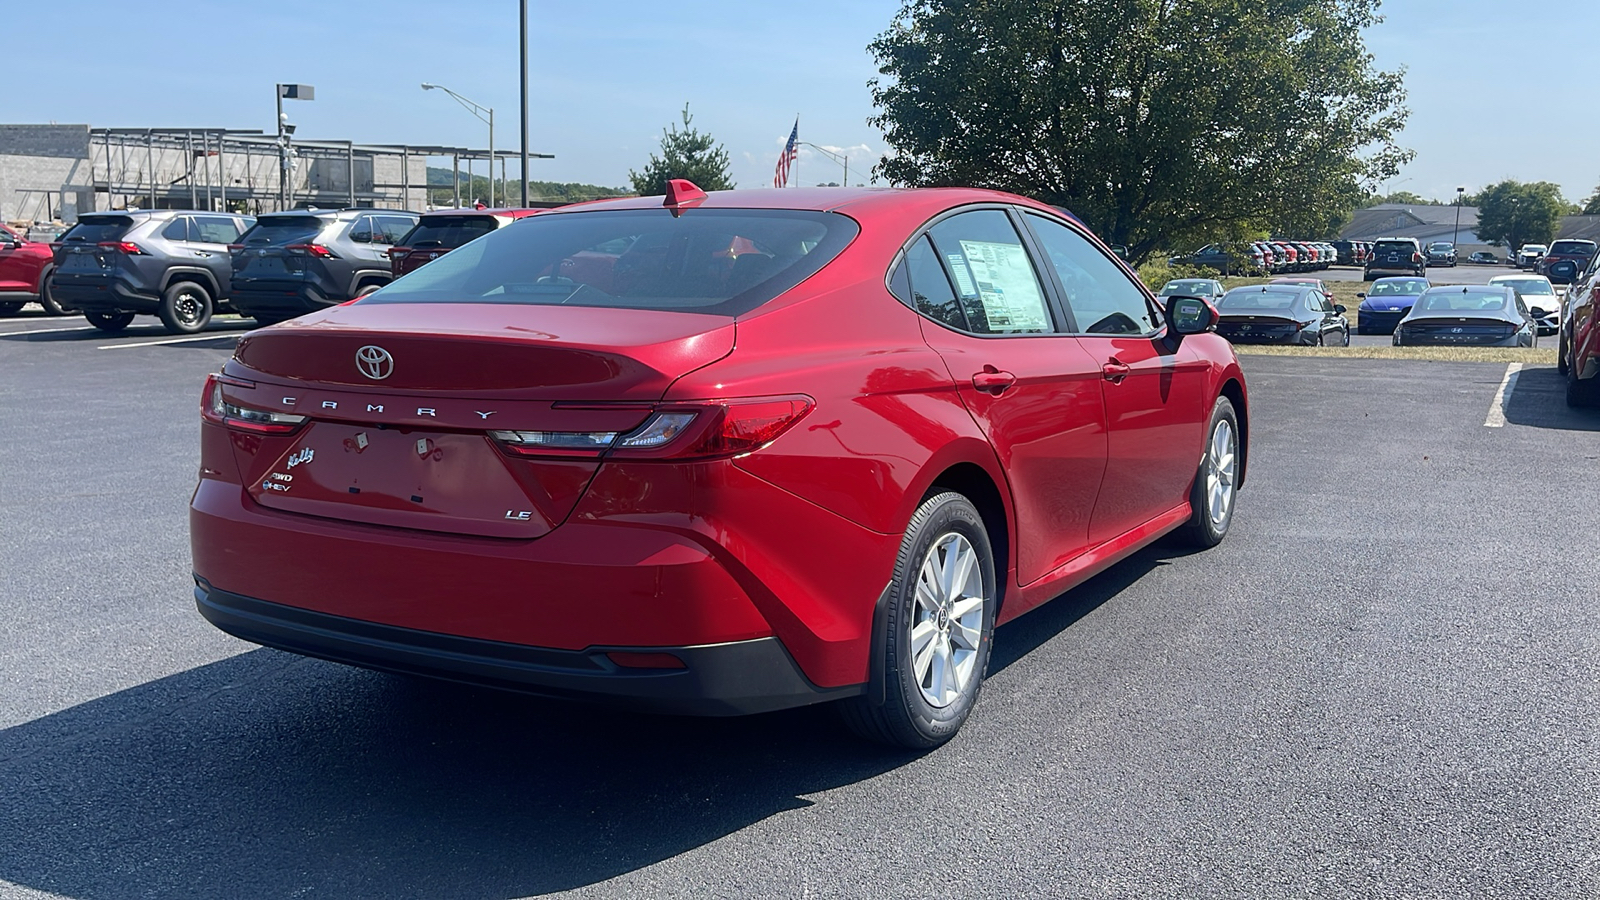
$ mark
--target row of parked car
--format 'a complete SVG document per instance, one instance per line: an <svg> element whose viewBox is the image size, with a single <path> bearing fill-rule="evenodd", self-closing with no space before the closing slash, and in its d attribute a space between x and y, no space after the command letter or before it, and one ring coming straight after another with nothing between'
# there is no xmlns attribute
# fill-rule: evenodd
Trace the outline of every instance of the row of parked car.
<svg viewBox="0 0 1600 900"><path fill-rule="evenodd" d="M1191 254L1168 258L1169 265L1185 265L1212 269L1225 276L1297 273L1322 270L1334 265L1361 266L1370 258L1372 251L1371 243L1356 241L1308 241L1261 240L1213 243Z"/></svg>
<svg viewBox="0 0 1600 900"><path fill-rule="evenodd" d="M80 313L94 326L108 332L122 331L140 314L158 316L170 333L193 334L203 329L217 312L235 312L268 325L359 297L473 239L538 210L528 209L457 209L418 214L410 211L355 208L338 210L306 209L254 216L194 210L128 210L85 214L55 242L31 241L0 225L0 315L14 315L27 302L38 302L52 315Z"/></svg>

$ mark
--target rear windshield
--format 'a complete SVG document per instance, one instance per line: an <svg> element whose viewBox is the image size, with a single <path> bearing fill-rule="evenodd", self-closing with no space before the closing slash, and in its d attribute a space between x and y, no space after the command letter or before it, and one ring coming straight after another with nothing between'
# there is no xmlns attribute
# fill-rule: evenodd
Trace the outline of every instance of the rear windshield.
<svg viewBox="0 0 1600 900"><path fill-rule="evenodd" d="M1418 308L1424 311L1486 311L1501 310L1505 308L1507 301L1506 293L1500 289L1492 291L1447 289L1442 291L1432 290L1424 294L1418 302Z"/></svg>
<svg viewBox="0 0 1600 900"><path fill-rule="evenodd" d="M1548 251L1545 245L1527 244L1521 248L1521 253L1528 253L1533 252L1544 253Z"/></svg>
<svg viewBox="0 0 1600 900"><path fill-rule="evenodd" d="M1374 283L1368 296L1379 296L1420 295L1428 286L1427 282L1419 280L1405 280L1393 281L1381 280Z"/></svg>
<svg viewBox="0 0 1600 900"><path fill-rule="evenodd" d="M315 216L274 216L257 220L256 224L242 236L241 243L248 245L278 246L311 241L322 231L323 221Z"/></svg>
<svg viewBox="0 0 1600 900"><path fill-rule="evenodd" d="M734 316L750 311L803 281L842 251L860 230L853 220L839 214L791 210L686 210L680 218L663 209L643 209L535 215L469 244L390 284L361 302L494 303L586 306L678 311Z"/></svg>
<svg viewBox="0 0 1600 900"><path fill-rule="evenodd" d="M1244 291L1231 291L1224 296L1218 305L1222 309L1234 310L1238 309L1291 310L1303 291L1280 291L1246 290Z"/></svg>
<svg viewBox="0 0 1600 900"><path fill-rule="evenodd" d="M1160 296L1207 294L1211 289L1211 282L1204 280L1174 280L1165 284L1160 292Z"/></svg>
<svg viewBox="0 0 1600 900"><path fill-rule="evenodd" d="M1494 284L1512 287L1523 295L1554 295L1554 289L1547 280L1540 278L1538 279L1519 279L1495 280Z"/></svg>
<svg viewBox="0 0 1600 900"><path fill-rule="evenodd" d="M1589 241L1563 240L1554 242L1549 251L1549 255L1582 255L1586 256L1595 253L1596 244Z"/></svg>
<svg viewBox="0 0 1600 900"><path fill-rule="evenodd" d="M473 215L423 216L409 232L397 242L398 246L416 249L443 248L452 249L457 248L472 240L496 230L499 223L491 216Z"/></svg>
<svg viewBox="0 0 1600 900"><path fill-rule="evenodd" d="M118 240L133 226L133 218L125 216L85 216L60 237L63 242L74 242L95 243Z"/></svg>
<svg viewBox="0 0 1600 900"><path fill-rule="evenodd" d="M1415 246L1409 242L1381 241L1375 245L1376 252L1415 252Z"/></svg>
<svg viewBox="0 0 1600 900"><path fill-rule="evenodd" d="M1454 245L1448 242L1437 242L1430 245L1429 249L1433 251L1448 251L1452 249Z"/></svg>

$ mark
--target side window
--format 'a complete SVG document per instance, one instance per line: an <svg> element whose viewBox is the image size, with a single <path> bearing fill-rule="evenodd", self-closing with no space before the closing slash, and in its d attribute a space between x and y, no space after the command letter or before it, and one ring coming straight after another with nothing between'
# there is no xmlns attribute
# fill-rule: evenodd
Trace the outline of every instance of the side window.
<svg viewBox="0 0 1600 900"><path fill-rule="evenodd" d="M213 216L196 216L191 221L191 239L207 243L228 244L238 240L239 232L234 220L225 217Z"/></svg>
<svg viewBox="0 0 1600 900"><path fill-rule="evenodd" d="M1160 327L1143 293L1120 268L1082 236L1055 220L1029 213L1027 218L1061 281L1065 301L1075 317L1080 332L1094 334L1151 334Z"/></svg>
<svg viewBox="0 0 1600 900"><path fill-rule="evenodd" d="M178 242L184 242L188 240L188 217L178 216L162 230L161 235L166 240Z"/></svg>
<svg viewBox="0 0 1600 900"><path fill-rule="evenodd" d="M361 243L372 243L375 238L375 227L372 216L364 215L357 218L353 224L349 233L349 239L354 242Z"/></svg>
<svg viewBox="0 0 1600 900"><path fill-rule="evenodd" d="M392 245L399 242L411 229L416 224L416 220L400 216L380 216L372 217L375 223L372 242Z"/></svg>
<svg viewBox="0 0 1600 900"><path fill-rule="evenodd" d="M908 249L899 269L903 269L913 309L929 319L959 330L970 330L949 280L928 238L924 236Z"/></svg>
<svg viewBox="0 0 1600 900"><path fill-rule="evenodd" d="M948 272L970 332L997 335L1050 333L1055 330L1041 283L1027 250L1004 210L980 210L957 215L932 226L928 234ZM913 288L918 288L918 272L912 271Z"/></svg>

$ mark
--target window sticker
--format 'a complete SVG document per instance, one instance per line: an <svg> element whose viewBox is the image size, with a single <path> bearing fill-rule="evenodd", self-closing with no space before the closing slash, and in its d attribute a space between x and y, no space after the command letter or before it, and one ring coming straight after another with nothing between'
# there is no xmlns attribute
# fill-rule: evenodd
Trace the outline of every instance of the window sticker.
<svg viewBox="0 0 1600 900"><path fill-rule="evenodd" d="M972 279L976 281L976 295L982 303L991 329L995 331L1048 331L1051 327L1037 278L1023 247L1017 244L962 240L961 244ZM963 293L971 297L975 294L963 283ZM958 283L966 276L957 274Z"/></svg>
<svg viewBox="0 0 1600 900"><path fill-rule="evenodd" d="M964 297L974 298L978 296L978 292L969 273L965 258L960 254L948 254L947 259L956 279L959 294ZM962 242L964 246L968 242Z"/></svg>

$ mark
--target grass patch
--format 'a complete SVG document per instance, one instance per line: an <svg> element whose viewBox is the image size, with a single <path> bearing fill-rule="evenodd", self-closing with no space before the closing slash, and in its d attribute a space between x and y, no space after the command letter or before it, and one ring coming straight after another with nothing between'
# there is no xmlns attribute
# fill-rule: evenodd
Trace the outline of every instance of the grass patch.
<svg viewBox="0 0 1600 900"><path fill-rule="evenodd" d="M1424 347L1358 346L1345 348L1333 347L1301 347L1235 344L1235 351L1240 355L1303 356L1356 359L1404 359L1458 362L1523 363L1531 365L1556 365L1556 350L1555 346L1535 348L1500 348L1428 346Z"/></svg>

